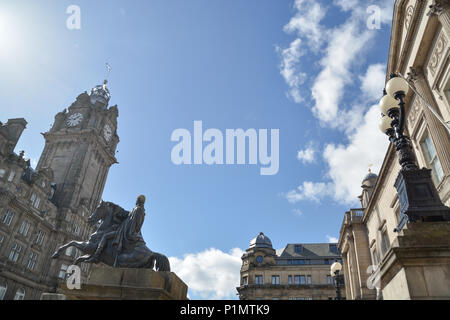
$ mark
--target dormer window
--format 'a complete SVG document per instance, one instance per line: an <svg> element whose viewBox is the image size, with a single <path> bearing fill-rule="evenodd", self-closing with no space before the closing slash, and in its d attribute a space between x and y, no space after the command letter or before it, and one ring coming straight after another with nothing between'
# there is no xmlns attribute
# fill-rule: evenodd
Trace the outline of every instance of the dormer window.
<svg viewBox="0 0 450 320"><path fill-rule="evenodd" d="M9 175L8 180L8 182L12 182L16 174L14 170L12 170Z"/></svg>
<svg viewBox="0 0 450 320"><path fill-rule="evenodd" d="M337 245L335 244L330 244L329 247L330 252L337 253L338 251Z"/></svg>
<svg viewBox="0 0 450 320"><path fill-rule="evenodd" d="M302 253L302 245L295 245L294 248L295 253Z"/></svg>

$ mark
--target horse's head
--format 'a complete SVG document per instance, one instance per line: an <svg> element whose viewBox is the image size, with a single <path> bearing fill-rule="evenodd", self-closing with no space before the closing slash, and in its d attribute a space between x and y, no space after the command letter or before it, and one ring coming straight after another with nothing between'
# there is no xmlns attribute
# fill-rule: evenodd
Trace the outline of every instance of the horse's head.
<svg viewBox="0 0 450 320"><path fill-rule="evenodd" d="M88 222L92 224L94 224L99 221L105 219L110 212L111 214L111 203L109 202L101 201L101 202L88 219Z"/></svg>

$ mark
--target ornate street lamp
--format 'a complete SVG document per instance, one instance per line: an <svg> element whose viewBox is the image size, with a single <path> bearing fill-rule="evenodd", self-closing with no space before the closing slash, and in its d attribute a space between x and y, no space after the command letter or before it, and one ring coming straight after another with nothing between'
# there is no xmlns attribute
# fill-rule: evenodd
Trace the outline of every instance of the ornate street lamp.
<svg viewBox="0 0 450 320"><path fill-rule="evenodd" d="M342 300L340 289L343 284L343 275L339 273L342 269L342 264L337 261L336 261L331 265L330 272L333 279L336 291L336 300Z"/></svg>
<svg viewBox="0 0 450 320"><path fill-rule="evenodd" d="M384 91L384 95L379 104L382 113L382 117L379 127L382 132L389 136L389 139L395 147L401 168L395 183L396 188L399 196L400 216L399 224L394 231L398 232L402 229L406 222L425 221L450 221L450 208L444 206L431 179L431 170L424 168L420 169L417 165L416 157L411 142L410 138L404 135L405 117L405 98L409 88L407 81L393 73L388 82Z"/></svg>

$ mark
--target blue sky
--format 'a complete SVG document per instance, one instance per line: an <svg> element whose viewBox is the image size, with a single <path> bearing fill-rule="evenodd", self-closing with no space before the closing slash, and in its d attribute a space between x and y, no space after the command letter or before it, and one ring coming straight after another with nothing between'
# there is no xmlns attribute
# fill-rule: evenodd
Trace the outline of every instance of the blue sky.
<svg viewBox="0 0 450 320"><path fill-rule="evenodd" d="M102 82L105 75L105 61L113 67L108 82L112 97L110 103L119 107L119 143L117 156L119 163L110 170L103 198L131 209L138 193L147 195L147 214L143 232L149 248L170 256L174 271L189 284L191 298L234 298L239 276L240 256L252 238L262 231L270 237L276 249L295 242L325 242L338 235L344 212L351 207L357 207L360 184L369 164L378 172L387 147L386 138L377 132L379 113L374 106L382 94L388 52L393 0L358 1L354 0L317 1L198 0L106 1L4 1L0 5L0 120L4 122L9 118L24 117L29 123L15 151L22 150L36 163L45 143L40 133L48 130L56 113L69 106L79 94ZM280 165L278 175L260 176L258 165L175 166L169 157L175 144L169 139L176 128L185 128L193 132L193 120L203 120L203 128L232 129L280 129ZM81 9L81 30L68 30L66 8L75 4ZM371 29L366 26L371 16L370 5L375 5L380 18L379 28Z"/></svg>

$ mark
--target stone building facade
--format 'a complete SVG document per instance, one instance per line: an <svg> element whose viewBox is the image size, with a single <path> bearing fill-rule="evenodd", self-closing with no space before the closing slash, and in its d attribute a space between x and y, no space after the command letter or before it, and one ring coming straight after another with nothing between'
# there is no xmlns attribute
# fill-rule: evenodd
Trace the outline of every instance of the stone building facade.
<svg viewBox="0 0 450 320"><path fill-rule="evenodd" d="M117 135L117 124L118 110L117 106L108 107L110 95L105 82L103 85L95 86L88 95L87 91L79 95L71 106L56 115L52 128L44 134L45 146L36 168L32 168L29 160L24 159L24 152L15 153L14 149L27 123L24 119L9 119L7 123L0 123L0 299L39 299L42 292L53 292L61 280L65 278L66 270L81 253L74 249L69 249L59 259L50 259L57 247L71 240L86 240L93 229L86 220L99 203L105 184L109 169L116 161L115 152L119 139ZM86 276L90 265L81 264L82 278Z"/></svg>
<svg viewBox="0 0 450 320"><path fill-rule="evenodd" d="M361 198L362 209L350 210L345 215L340 233L339 244L343 257L348 299L450 299L450 222L424 222L408 223L399 233L396 229L401 220L398 194L394 185L401 167L395 150L392 143L388 149L378 176L372 175L363 181L363 190ZM386 81L393 72L402 74L415 89L409 91L406 97L406 133L410 136L417 159L419 167L431 169L432 179L441 201L446 205L450 206L450 45L450 1L446 0L421 1L411 0L397 0L395 3Z"/></svg>
<svg viewBox="0 0 450 320"><path fill-rule="evenodd" d="M257 237L250 241L250 245L242 257L243 262L240 273L240 285L237 290L241 300L322 300L335 299L335 288L330 273L330 265L336 261L341 261L341 256L336 244L331 243L313 244L289 244L281 250L274 250L270 239L261 232ZM341 293L345 297L344 289L342 288Z"/></svg>

